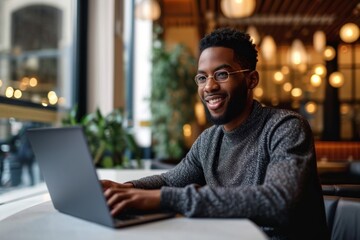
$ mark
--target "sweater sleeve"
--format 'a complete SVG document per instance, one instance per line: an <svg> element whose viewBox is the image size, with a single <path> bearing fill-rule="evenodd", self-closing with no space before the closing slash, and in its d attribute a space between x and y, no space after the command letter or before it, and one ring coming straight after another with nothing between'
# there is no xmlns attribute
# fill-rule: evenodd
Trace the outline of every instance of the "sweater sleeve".
<svg viewBox="0 0 360 240"><path fill-rule="evenodd" d="M199 161L197 148L201 141L200 142L201 135L195 142L190 150L182 161L176 166L165 173L158 175L151 176L131 181L136 188L151 189L159 189L164 186L179 187L185 187L186 185L193 184L204 185L205 183L203 170L201 165Z"/></svg>
<svg viewBox="0 0 360 240"><path fill-rule="evenodd" d="M166 187L161 187L161 204L163 208L170 209L190 217L240 217L249 218L261 224L282 225L287 223L292 206L298 201L302 193L308 175L312 172L311 168L315 168L312 135L309 127L306 122L299 118L292 117L285 117L274 123L271 123L271 128L267 129L266 144L268 153L270 160L266 170L264 183L260 185L243 185L236 187L211 187L207 185L200 187L193 184L188 185L182 188Z"/></svg>

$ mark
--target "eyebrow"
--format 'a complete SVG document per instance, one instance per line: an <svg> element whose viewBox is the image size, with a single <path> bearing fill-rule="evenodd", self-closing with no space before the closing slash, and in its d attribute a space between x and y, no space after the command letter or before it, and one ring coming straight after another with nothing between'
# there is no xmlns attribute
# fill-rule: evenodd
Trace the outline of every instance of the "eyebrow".
<svg viewBox="0 0 360 240"><path fill-rule="evenodd" d="M228 68L232 68L232 66L228 64L224 64L220 65L215 68L213 72L217 71L221 69ZM205 71L199 70L198 69L197 73L201 73L202 74L207 73Z"/></svg>

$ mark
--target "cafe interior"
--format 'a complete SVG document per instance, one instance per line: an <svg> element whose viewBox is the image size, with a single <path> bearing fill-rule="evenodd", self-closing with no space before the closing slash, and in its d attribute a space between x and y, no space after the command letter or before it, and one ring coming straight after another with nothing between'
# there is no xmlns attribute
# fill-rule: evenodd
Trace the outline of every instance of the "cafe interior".
<svg viewBox="0 0 360 240"><path fill-rule="evenodd" d="M194 80L197 62L199 40L216 28L231 27L248 32L259 51L257 69L260 76L260 83L254 90L254 98L264 105L296 111L305 117L311 126L315 141L318 173L325 194L348 194L352 197L360 197L360 137L360 1L356 0L139 0L130 1L110 0L0 0L0 195L14 191L27 189L43 182L39 168L24 135L27 129L37 127L80 125L87 129L89 143L97 168L134 168L169 169L179 162L202 131L212 125L206 118L204 108L198 97ZM124 129L124 136L134 140L122 149L109 148L109 142L117 141L115 137L104 133L116 129ZM100 154L96 154L99 146L105 147ZM119 153L123 156L119 159L113 158Z"/></svg>

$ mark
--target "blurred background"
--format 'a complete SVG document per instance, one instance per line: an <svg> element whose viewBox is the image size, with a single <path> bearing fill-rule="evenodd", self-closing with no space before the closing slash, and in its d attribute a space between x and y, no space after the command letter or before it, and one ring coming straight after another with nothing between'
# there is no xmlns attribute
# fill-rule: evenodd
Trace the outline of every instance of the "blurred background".
<svg viewBox="0 0 360 240"><path fill-rule="evenodd" d="M199 40L206 34L219 27L232 27L248 32L259 50L258 70L260 75L260 84L254 91L255 98L265 105L293 110L300 113L309 121L315 137L319 171L323 182L358 182L360 173L360 106L360 0L125 0L0 0L0 194L14 189L30 187L42 182L41 174L25 134L27 129L37 127L80 125L84 127L97 168L143 168L145 162L150 162L152 168L169 168L180 160L200 133L209 126L196 92L197 86L193 80L196 70Z"/></svg>

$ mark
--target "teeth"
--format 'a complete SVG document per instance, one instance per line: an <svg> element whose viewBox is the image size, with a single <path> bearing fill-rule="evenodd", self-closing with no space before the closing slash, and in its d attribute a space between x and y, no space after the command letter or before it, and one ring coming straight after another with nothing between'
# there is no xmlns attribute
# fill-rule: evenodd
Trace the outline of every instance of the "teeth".
<svg viewBox="0 0 360 240"><path fill-rule="evenodd" d="M211 104L214 104L221 101L221 98L215 98L217 99L213 99L209 100L210 105Z"/></svg>

